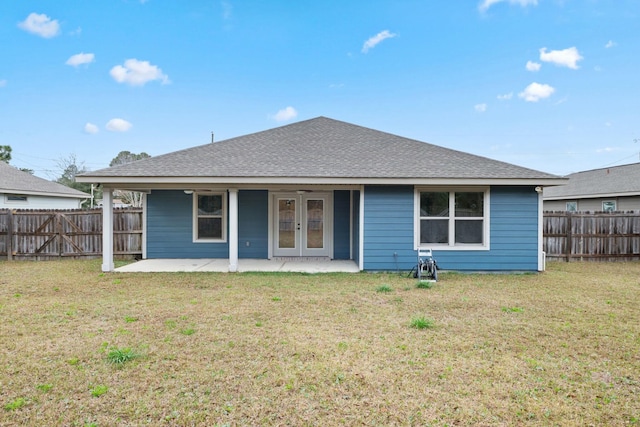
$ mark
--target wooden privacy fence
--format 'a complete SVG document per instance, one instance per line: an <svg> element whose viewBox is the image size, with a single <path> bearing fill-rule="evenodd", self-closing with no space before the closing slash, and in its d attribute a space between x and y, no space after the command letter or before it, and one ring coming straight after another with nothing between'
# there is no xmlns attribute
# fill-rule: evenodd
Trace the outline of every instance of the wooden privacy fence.
<svg viewBox="0 0 640 427"><path fill-rule="evenodd" d="M623 261L640 259L640 212L545 212L543 228L543 249L546 253L547 259L572 261L576 260L595 261Z"/></svg>
<svg viewBox="0 0 640 427"><path fill-rule="evenodd" d="M86 210L0 210L0 257L4 256L8 259L34 259L38 260L67 257L76 258L93 258L102 256L102 209ZM114 209L114 255L125 258L140 257L142 253L142 209L125 208L127 209Z"/></svg>

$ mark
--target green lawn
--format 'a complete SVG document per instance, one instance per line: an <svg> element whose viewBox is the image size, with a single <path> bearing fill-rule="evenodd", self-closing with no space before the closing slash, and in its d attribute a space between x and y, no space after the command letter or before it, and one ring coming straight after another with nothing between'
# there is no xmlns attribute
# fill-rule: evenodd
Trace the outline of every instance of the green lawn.
<svg viewBox="0 0 640 427"><path fill-rule="evenodd" d="M0 425L58 425L97 426L130 425L419 425L640 425L640 263L552 263L544 274L510 275L441 274L439 283L429 289L416 289L416 280L394 274L270 274L158 273L102 274L99 261L0 262Z"/></svg>

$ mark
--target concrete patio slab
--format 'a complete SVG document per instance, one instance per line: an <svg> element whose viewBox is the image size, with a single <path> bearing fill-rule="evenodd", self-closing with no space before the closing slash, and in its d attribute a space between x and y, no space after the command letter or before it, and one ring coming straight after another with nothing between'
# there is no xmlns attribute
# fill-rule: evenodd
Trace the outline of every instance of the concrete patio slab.
<svg viewBox="0 0 640 427"><path fill-rule="evenodd" d="M359 269L356 263L351 260L312 260L304 259L300 260L290 259L239 259L238 264L238 272L289 272L320 273L341 272L358 273ZM148 259L135 262L115 269L116 272L228 272L228 259Z"/></svg>

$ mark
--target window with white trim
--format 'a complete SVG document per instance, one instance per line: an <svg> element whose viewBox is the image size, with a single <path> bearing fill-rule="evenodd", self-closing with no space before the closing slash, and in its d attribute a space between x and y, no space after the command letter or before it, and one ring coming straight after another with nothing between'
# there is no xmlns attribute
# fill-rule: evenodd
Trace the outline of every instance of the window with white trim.
<svg viewBox="0 0 640 427"><path fill-rule="evenodd" d="M577 201L568 201L570 202L566 202L566 211L571 212L577 212L578 210L578 205Z"/></svg>
<svg viewBox="0 0 640 427"><path fill-rule="evenodd" d="M608 201L603 201L602 204L602 211L607 212L613 212L617 210L617 205L615 200L610 200Z"/></svg>
<svg viewBox="0 0 640 427"><path fill-rule="evenodd" d="M418 192L417 201L418 206L417 243L419 247L483 248L488 246L487 238L488 212L488 191L466 190L422 190Z"/></svg>
<svg viewBox="0 0 640 427"><path fill-rule="evenodd" d="M226 241L226 193L194 193L193 198L193 210L194 214L193 235L194 242L222 242Z"/></svg>
<svg viewBox="0 0 640 427"><path fill-rule="evenodd" d="M7 203L8 202L26 202L28 201L28 197L25 195L6 195L5 199Z"/></svg>

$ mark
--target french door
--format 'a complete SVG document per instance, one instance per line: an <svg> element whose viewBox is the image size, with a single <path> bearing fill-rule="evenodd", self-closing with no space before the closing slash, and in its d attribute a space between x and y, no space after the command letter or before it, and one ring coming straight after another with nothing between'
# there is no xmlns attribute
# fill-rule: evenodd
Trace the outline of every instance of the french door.
<svg viewBox="0 0 640 427"><path fill-rule="evenodd" d="M326 193L306 193L302 194L292 193L279 193L274 195L274 211L273 256L330 256L330 243L329 239L331 226L329 208L330 196Z"/></svg>

